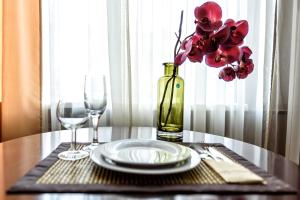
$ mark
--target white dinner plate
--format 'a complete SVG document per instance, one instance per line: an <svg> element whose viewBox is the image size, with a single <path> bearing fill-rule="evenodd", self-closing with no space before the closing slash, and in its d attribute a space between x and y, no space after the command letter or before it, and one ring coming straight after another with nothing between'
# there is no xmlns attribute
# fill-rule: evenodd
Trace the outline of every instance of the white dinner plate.
<svg viewBox="0 0 300 200"><path fill-rule="evenodd" d="M91 160L101 167L111 170L120 172L136 174L153 175L172 174L184 172L192 169L198 165L199 164L201 160L199 154L195 151L191 149L190 148L190 153L191 155L189 159L184 162L184 164L178 166L172 165L174 166L165 166L153 168L140 168L136 166L128 167L130 166L119 165L107 162L103 156L101 154L100 146L90 152L90 156Z"/></svg>
<svg viewBox="0 0 300 200"><path fill-rule="evenodd" d="M120 140L104 144L99 147L100 153L106 158L118 164L131 165L142 167L157 167L165 165L170 165L182 162L186 160L191 157L190 149L182 145L174 143L163 141L157 140L135 139L127 139L125 140Z"/></svg>

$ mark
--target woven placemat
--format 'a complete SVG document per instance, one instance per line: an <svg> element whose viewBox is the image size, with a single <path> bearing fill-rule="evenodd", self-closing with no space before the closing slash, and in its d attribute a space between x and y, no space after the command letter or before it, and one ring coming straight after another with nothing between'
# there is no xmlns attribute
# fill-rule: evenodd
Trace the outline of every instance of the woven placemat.
<svg viewBox="0 0 300 200"><path fill-rule="evenodd" d="M55 192L97 192L126 193L130 192L137 193L167 193L171 192L178 193L295 193L296 191L287 184L265 172L251 163L220 144L200 144L207 146L212 146L225 155L234 161L243 165L266 180L266 184L254 184L250 185L242 184L226 184L223 179L203 162L202 162L194 169L183 173L167 175L141 175L129 174L108 170L98 166L88 157L77 161L64 161L57 158L58 153L68 149L70 144L66 143L62 143L46 158L39 163L39 164L8 190L8 193L32 193ZM80 144L79 148L83 147L86 144Z"/></svg>
<svg viewBox="0 0 300 200"><path fill-rule="evenodd" d="M88 157L80 160L74 162L59 160L47 170L45 174L37 180L36 184L106 184L129 185L176 185L180 184L184 185L189 184L225 184L225 182L218 174L213 171L202 161L196 168L185 173L181 173L174 175L154 175L148 176L142 175L130 174L118 172L114 172L98 166Z"/></svg>

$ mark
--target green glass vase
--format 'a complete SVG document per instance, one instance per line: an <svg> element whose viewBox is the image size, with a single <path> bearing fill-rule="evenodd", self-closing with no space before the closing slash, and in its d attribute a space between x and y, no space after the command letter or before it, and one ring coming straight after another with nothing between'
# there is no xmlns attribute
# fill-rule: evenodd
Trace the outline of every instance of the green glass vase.
<svg viewBox="0 0 300 200"><path fill-rule="evenodd" d="M157 134L159 139L172 141L182 140L183 120L184 98L184 81L178 74L178 67L175 67L173 63L164 63L164 75L158 81L157 118Z"/></svg>

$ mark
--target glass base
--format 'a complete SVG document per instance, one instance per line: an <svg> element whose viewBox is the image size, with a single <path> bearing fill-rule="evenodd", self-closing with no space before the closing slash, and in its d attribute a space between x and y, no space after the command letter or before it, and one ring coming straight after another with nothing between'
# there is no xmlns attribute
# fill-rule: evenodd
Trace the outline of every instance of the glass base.
<svg viewBox="0 0 300 200"><path fill-rule="evenodd" d="M66 160L73 161L85 158L85 157L89 156L89 153L85 151L80 150L76 150L74 151L65 151L58 154L58 157L63 160Z"/></svg>
<svg viewBox="0 0 300 200"><path fill-rule="evenodd" d="M82 148L83 150L89 152L93 150L99 146L99 143L91 143L91 144Z"/></svg>
<svg viewBox="0 0 300 200"><path fill-rule="evenodd" d="M182 142L183 137L183 133L181 132L167 132L159 130L157 132L157 139L160 140L175 142Z"/></svg>

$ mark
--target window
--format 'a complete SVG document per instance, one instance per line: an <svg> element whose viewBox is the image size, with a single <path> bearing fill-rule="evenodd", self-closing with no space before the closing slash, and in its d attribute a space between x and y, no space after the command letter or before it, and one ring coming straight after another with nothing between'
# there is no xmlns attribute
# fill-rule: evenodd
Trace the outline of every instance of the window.
<svg viewBox="0 0 300 200"><path fill-rule="evenodd" d="M156 106L156 86L158 78L163 75L163 62L172 61L173 51L176 38L174 34L178 28L180 11L184 10L183 36L194 32L194 19L193 12L195 7L200 5L199 1L181 0L149 0L145 1L135 0L122 1L80 0L42 0L43 36L43 91L44 123L45 129L58 129L55 120L55 107L60 95L66 95L71 90L82 90L83 75L89 70L101 70L106 74L109 84L109 104L104 119L101 120L103 125L155 126L156 120L155 112ZM218 80L218 69L206 67L205 62L194 64L187 61L180 69L180 75L185 79L185 119L184 128L224 135L243 140L244 139L260 144L261 124L263 105L263 88L267 86L266 74L271 65L272 49L275 1L245 0L216 1L223 9L223 18L244 19L248 20L250 29L244 45L250 46L253 51L255 70L248 79L228 83ZM244 124L248 124L246 129Z"/></svg>

